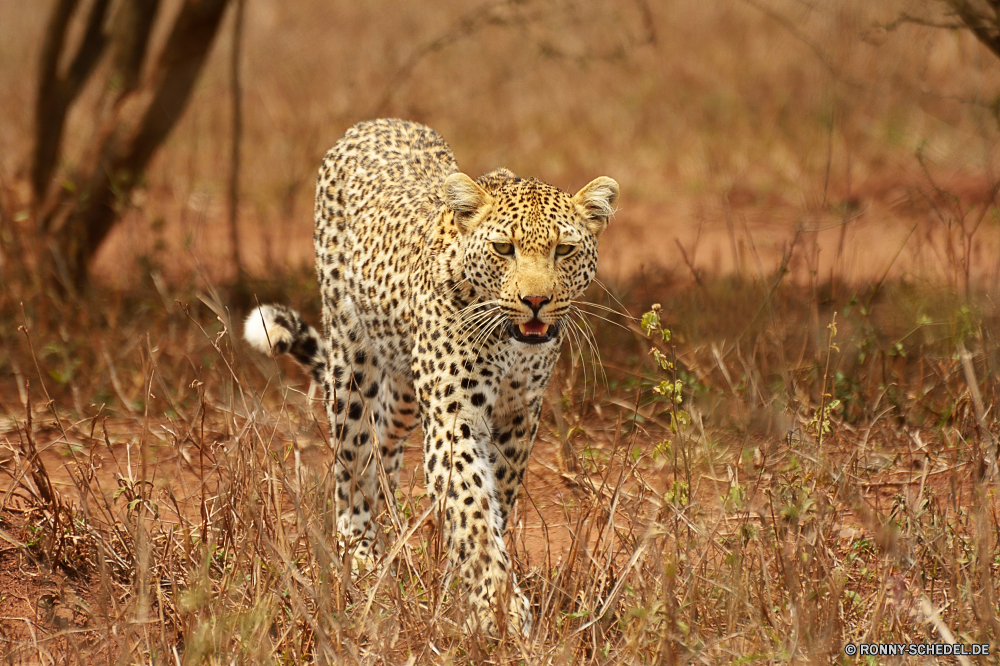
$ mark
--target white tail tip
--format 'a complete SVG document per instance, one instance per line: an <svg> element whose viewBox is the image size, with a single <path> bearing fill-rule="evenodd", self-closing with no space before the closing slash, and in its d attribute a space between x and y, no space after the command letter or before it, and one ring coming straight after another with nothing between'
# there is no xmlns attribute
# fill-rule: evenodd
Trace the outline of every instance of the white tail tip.
<svg viewBox="0 0 1000 666"><path fill-rule="evenodd" d="M273 355L272 348L281 342L291 343L293 337L291 332L284 326L275 322L276 309L268 304L252 310L245 320L244 327L244 339L255 349L263 354Z"/></svg>

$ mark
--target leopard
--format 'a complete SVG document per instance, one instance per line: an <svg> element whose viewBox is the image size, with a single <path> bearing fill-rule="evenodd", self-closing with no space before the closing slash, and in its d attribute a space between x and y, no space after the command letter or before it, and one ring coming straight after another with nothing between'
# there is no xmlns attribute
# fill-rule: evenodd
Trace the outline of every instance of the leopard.
<svg viewBox="0 0 1000 666"><path fill-rule="evenodd" d="M330 426L337 532L362 560L370 561L382 549L378 518L399 481L405 439L421 426L424 480L446 551L448 568L470 606L469 621L492 637L511 626L529 636L533 622L530 604L515 578L504 536L538 431L545 393L570 330L573 304L596 277L599 241L615 211L620 186L611 177L597 177L573 195L533 178L522 178L502 167L474 179L460 170L449 146L436 131L417 122L380 118L352 126L323 158L316 185L314 240L317 278L321 294L323 336L290 307L274 304L258 306L245 317L244 338L254 349L269 355L290 354L319 386Z"/></svg>

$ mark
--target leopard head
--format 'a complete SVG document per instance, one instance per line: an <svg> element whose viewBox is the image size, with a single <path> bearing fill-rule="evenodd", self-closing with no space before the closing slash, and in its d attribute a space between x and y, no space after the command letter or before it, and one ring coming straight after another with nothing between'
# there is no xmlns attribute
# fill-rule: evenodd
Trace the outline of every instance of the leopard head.
<svg viewBox="0 0 1000 666"><path fill-rule="evenodd" d="M585 290L596 274L598 241L607 226L619 194L618 183L609 177L596 178L573 196L532 178L522 179L503 168L474 180L462 173L451 174L444 182L444 201L459 232L464 279L470 284L480 304L470 314L497 327L504 326L513 340L528 347L542 345L558 338L560 323L570 312L573 300ZM473 318L473 329L483 328Z"/></svg>

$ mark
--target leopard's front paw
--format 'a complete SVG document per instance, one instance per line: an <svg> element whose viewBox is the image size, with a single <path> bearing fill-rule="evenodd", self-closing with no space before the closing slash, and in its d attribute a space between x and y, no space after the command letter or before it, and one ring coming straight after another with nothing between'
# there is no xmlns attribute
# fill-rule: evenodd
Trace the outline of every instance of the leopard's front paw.
<svg viewBox="0 0 1000 666"><path fill-rule="evenodd" d="M378 553L371 547L364 548L362 544L341 552L343 552L350 557L351 571L352 575L356 578L378 569L379 561Z"/></svg>
<svg viewBox="0 0 1000 666"><path fill-rule="evenodd" d="M509 603L508 621L510 630L520 628L521 635L525 638L529 637L533 626L532 615L528 598L516 588Z"/></svg>
<svg viewBox="0 0 1000 666"><path fill-rule="evenodd" d="M509 634L519 632L525 638L529 637L533 624L529 600L519 589L515 588L509 600L506 618L506 633L499 625L505 619L497 614L496 596L477 604L476 612L467 617L465 624L466 632L480 631L483 635L492 640L499 640L504 633Z"/></svg>
<svg viewBox="0 0 1000 666"><path fill-rule="evenodd" d="M355 541L346 541L343 536L339 536L337 540L338 552L343 559L349 559L351 574L353 578L357 578L369 572L376 571L380 561L380 554L371 539L362 539Z"/></svg>

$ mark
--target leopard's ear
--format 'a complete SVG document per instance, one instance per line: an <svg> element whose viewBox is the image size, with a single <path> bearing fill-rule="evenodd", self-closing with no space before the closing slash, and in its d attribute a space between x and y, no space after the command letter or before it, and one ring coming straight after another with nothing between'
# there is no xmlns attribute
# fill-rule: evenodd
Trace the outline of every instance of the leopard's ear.
<svg viewBox="0 0 1000 666"><path fill-rule="evenodd" d="M493 198L469 176L460 172L449 175L444 182L444 198L447 208L454 212L454 219L456 224L463 233L469 233L474 227L481 211L487 206L493 202Z"/></svg>
<svg viewBox="0 0 1000 666"><path fill-rule="evenodd" d="M610 217L614 212L619 193L619 187L617 182L609 177L602 176L593 180L579 191L573 198L574 203L578 206L588 229L594 234L595 238L599 238L606 228Z"/></svg>

